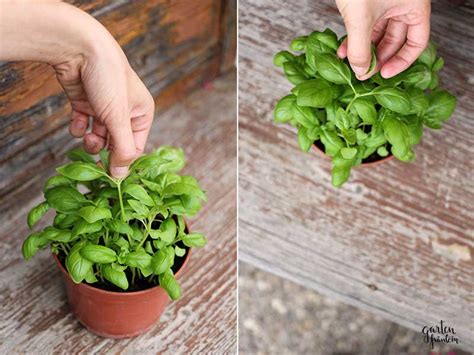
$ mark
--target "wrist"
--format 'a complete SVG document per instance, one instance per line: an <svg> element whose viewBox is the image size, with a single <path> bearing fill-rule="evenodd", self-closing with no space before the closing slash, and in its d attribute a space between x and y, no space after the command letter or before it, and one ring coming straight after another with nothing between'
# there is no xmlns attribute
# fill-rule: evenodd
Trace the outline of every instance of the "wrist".
<svg viewBox="0 0 474 355"><path fill-rule="evenodd" d="M55 66L61 63L73 61L77 62L95 56L100 49L107 50L111 36L103 26L91 16L76 7L59 2L33 3L17 2L0 4L0 36L2 40L2 46L0 46L0 60L15 61L19 60L38 61L44 62Z"/></svg>

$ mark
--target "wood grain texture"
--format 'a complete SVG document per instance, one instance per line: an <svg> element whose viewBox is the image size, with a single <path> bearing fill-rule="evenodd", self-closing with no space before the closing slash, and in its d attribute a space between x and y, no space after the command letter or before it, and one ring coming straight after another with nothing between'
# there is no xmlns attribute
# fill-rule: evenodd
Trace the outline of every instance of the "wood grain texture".
<svg viewBox="0 0 474 355"><path fill-rule="evenodd" d="M0 229L0 353L43 354L102 353L144 354L159 353L205 353L228 354L236 352L236 117L235 73L231 73L187 97L167 111L160 114L159 124L154 125L148 144L148 150L164 144L183 147L187 156L186 173L196 176L206 191L209 199L200 213L190 221L190 229L204 233L209 241L206 247L194 250L187 269L180 278L183 290L183 297L168 307L159 323L146 334L133 339L115 340L100 338L86 331L71 314L68 309L60 273L47 251L42 251L28 263L23 260L21 254L21 242L27 234L26 219L27 210L41 199L31 190L25 192L29 197ZM47 168L48 175L53 174L53 168Z"/></svg>
<svg viewBox="0 0 474 355"><path fill-rule="evenodd" d="M294 37L331 26L341 36L344 32L343 24L333 1L303 1L297 2L240 0L239 16L239 258L267 270L317 290L327 295L379 314L418 331L425 325L439 324L441 318L455 328L462 348L474 347L474 292L473 254L474 242L474 167L472 139L474 135L474 96L472 84L474 77L472 8L455 6L445 2L433 2L432 34L447 65L441 75L442 85L455 94L459 100L455 114L442 131L426 130L421 144L416 147L417 160L408 165L395 160L370 168L357 168L342 189L333 189L330 184L330 163L313 152L306 154L299 151L295 129L272 122L272 111L277 100L292 88L279 70L273 67L272 58L276 52L285 48Z"/></svg>
<svg viewBox="0 0 474 355"><path fill-rule="evenodd" d="M232 43L223 39L235 30L235 23L224 19L224 13L230 17L237 11L230 0L206 0L194 2L183 0L118 1L93 0L71 2L91 13L109 30L125 51L130 63L147 86L155 98L158 111L162 110L179 100L191 91L220 74L223 58L232 55ZM32 62L0 63L0 151L0 197L3 203L0 207L0 224L9 219L15 214L18 201L27 201L30 197L28 191L37 189L51 167L57 165L64 155L76 142L70 138L67 127L70 113L70 106L50 67L44 64Z"/></svg>

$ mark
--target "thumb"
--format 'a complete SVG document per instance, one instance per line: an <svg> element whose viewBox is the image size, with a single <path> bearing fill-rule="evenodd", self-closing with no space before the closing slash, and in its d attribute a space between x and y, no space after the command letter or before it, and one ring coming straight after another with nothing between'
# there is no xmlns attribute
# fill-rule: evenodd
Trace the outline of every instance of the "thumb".
<svg viewBox="0 0 474 355"><path fill-rule="evenodd" d="M109 147L110 153L110 171L113 177L120 178L127 176L129 166L134 160L136 156L136 149L130 121L129 119L124 117L124 118L116 121L110 120L110 124L106 123L107 129L110 135L110 143Z"/></svg>
<svg viewBox="0 0 474 355"><path fill-rule="evenodd" d="M372 24L364 17L347 20L345 22L347 33L347 57L352 68L358 77L362 76L367 73L370 65L371 57L371 42Z"/></svg>

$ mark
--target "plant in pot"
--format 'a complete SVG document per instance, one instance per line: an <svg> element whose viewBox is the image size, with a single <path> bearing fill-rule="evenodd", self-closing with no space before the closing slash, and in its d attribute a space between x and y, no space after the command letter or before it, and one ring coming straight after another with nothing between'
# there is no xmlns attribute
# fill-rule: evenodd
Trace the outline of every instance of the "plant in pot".
<svg viewBox="0 0 474 355"><path fill-rule="evenodd" d="M27 261L39 251L49 245L55 259L65 278L68 299L73 313L89 330L103 336L120 338L138 335L145 331L157 321L170 298L176 300L181 296L181 289L176 277L188 261L192 247L203 247L207 241L201 233L189 233L184 217L193 216L200 210L202 201L206 198L195 177L176 174L184 167L184 154L182 150L170 147L161 147L152 153L138 158L130 167L130 174L125 179L115 179L108 174L108 156L106 151L100 152L101 164L97 165L95 159L81 149L72 150L68 155L72 162L56 169L59 174L48 179L44 186L45 201L32 209L28 216L28 224L31 229L50 209L55 210L54 222L42 230L28 235L21 250Z"/></svg>
<svg viewBox="0 0 474 355"><path fill-rule="evenodd" d="M287 79L294 85L290 94L280 99L276 105L274 112L274 120L279 123L288 123L297 128L299 146L304 151L309 151L312 146L319 150L332 159L332 184L338 188L348 180L352 168L359 165L384 160L392 156L404 162L414 161L415 155L412 147L420 143L424 126L434 129L441 129L442 125L453 113L457 99L447 91L438 88L438 73L444 66L443 58L437 57L435 45L431 42L416 62L405 71L389 79L385 79L378 73L365 81L359 81L352 71L347 61L339 58L335 53L345 37L339 39L333 31L327 28L324 32L315 31L308 35L296 38L290 43L290 50L300 54L295 54L285 51L278 52L274 58L274 65L282 67ZM375 48L373 45L371 65L368 72L373 71L377 61Z"/></svg>

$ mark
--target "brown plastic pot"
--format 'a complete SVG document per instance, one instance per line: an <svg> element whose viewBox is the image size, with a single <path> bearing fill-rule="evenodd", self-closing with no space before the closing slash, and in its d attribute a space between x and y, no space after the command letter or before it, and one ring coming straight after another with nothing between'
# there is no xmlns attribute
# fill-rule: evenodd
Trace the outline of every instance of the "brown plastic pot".
<svg viewBox="0 0 474 355"><path fill-rule="evenodd" d="M353 168L356 168L360 166L371 166L379 164L391 160L394 156L391 154L387 156L374 161L370 161L366 162L362 161L361 165L356 166ZM325 153L317 144L313 144L313 149L316 151L326 159L330 161L331 157L325 154Z"/></svg>
<svg viewBox="0 0 474 355"><path fill-rule="evenodd" d="M103 290L84 283L77 284L73 282L65 268L54 253L54 258L64 277L69 305L73 314L89 331L101 336L111 338L126 338L136 336L145 332L157 322L169 302L169 298L166 292L159 286L140 291L130 292L115 292ZM190 258L191 249L188 249L181 268L174 274L178 278Z"/></svg>

